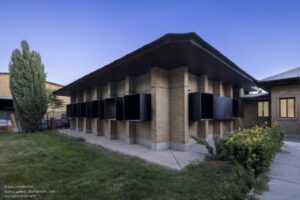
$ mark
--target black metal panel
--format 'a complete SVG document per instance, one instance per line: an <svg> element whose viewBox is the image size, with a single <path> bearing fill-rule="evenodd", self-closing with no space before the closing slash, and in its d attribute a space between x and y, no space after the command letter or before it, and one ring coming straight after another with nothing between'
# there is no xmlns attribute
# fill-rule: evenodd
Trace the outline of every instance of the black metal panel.
<svg viewBox="0 0 300 200"><path fill-rule="evenodd" d="M104 119L116 119L116 98L107 98L109 99L104 99Z"/></svg>
<svg viewBox="0 0 300 200"><path fill-rule="evenodd" d="M189 120L192 121L197 121L204 120L213 119L213 109L214 111L213 102L213 95L208 93L199 92L189 93Z"/></svg>
<svg viewBox="0 0 300 200"><path fill-rule="evenodd" d="M72 117L72 104L68 104L67 106L66 104L66 116L68 117Z"/></svg>
<svg viewBox="0 0 300 200"><path fill-rule="evenodd" d="M116 120L122 120L124 119L123 110L123 97L116 97Z"/></svg>
<svg viewBox="0 0 300 200"><path fill-rule="evenodd" d="M104 119L104 100L98 100L98 118L100 119Z"/></svg>
<svg viewBox="0 0 300 200"><path fill-rule="evenodd" d="M200 118L205 119L213 119L214 108L213 103L213 94L205 93L201 93L201 109L202 109L201 111L202 117Z"/></svg>
<svg viewBox="0 0 300 200"><path fill-rule="evenodd" d="M214 119L219 120L228 120L232 119L232 109L233 111L232 104L232 99L228 97L220 96L214 96Z"/></svg>
<svg viewBox="0 0 300 200"><path fill-rule="evenodd" d="M123 120L123 97L114 97L112 98L104 99L104 119L110 119Z"/></svg>
<svg viewBox="0 0 300 200"><path fill-rule="evenodd" d="M93 118L93 113L92 102L87 102L86 105L86 110L87 108L86 115L87 113L86 117L89 118Z"/></svg>
<svg viewBox="0 0 300 200"><path fill-rule="evenodd" d="M98 106L98 100L94 100L96 101L92 101L91 104L91 117L94 118L98 118L98 109L99 111Z"/></svg>
<svg viewBox="0 0 300 200"><path fill-rule="evenodd" d="M189 93L189 120L192 121L197 121L201 120L201 94L200 92L197 92L193 93Z"/></svg>
<svg viewBox="0 0 300 200"><path fill-rule="evenodd" d="M140 120L143 121L151 121L152 116L151 113L152 115L151 104L151 94L141 94L140 97L140 111L141 116Z"/></svg>
<svg viewBox="0 0 300 200"><path fill-rule="evenodd" d="M78 104L72 104L72 110L71 117L78 117Z"/></svg>
<svg viewBox="0 0 300 200"><path fill-rule="evenodd" d="M80 118L82 117L81 112L81 103L77 103L77 117Z"/></svg>
<svg viewBox="0 0 300 200"><path fill-rule="evenodd" d="M87 106L86 102L82 102L84 103L80 103L78 104L79 110L79 116L77 117L82 118L83 118L87 116Z"/></svg>
<svg viewBox="0 0 300 200"><path fill-rule="evenodd" d="M128 95L124 96L124 118L125 120L142 121L150 121L151 119L151 95L149 94L142 93L140 94L136 94Z"/></svg>
<svg viewBox="0 0 300 200"><path fill-rule="evenodd" d="M237 99L233 99L232 102L232 107L233 117L236 118L240 117L244 117L244 113L242 101Z"/></svg>
<svg viewBox="0 0 300 200"><path fill-rule="evenodd" d="M140 120L140 98L139 94L135 94L131 95L128 95L124 96L124 119L127 120Z"/></svg>

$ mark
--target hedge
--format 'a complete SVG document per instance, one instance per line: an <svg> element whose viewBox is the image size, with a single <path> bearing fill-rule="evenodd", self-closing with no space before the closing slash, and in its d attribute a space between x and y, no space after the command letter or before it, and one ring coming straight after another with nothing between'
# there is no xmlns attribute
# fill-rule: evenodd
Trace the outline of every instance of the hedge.
<svg viewBox="0 0 300 200"><path fill-rule="evenodd" d="M272 127L260 126L256 126L250 129L241 129L234 133L229 134L226 138L222 138L215 140L216 151L216 155L218 159L225 160L229 160L236 161L243 165L250 173L256 175L269 169L276 152L282 147L283 134L277 122Z"/></svg>

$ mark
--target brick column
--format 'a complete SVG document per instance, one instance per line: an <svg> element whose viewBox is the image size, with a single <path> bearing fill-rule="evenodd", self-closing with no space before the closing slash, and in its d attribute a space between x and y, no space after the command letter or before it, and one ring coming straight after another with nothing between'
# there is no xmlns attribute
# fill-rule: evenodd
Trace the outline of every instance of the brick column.
<svg viewBox="0 0 300 200"><path fill-rule="evenodd" d="M239 96L241 99L244 95L244 88L240 88L239 91Z"/></svg>
<svg viewBox="0 0 300 200"><path fill-rule="evenodd" d="M77 123L77 127L76 131L79 132L83 131L83 120L82 118L78 118L77 116L76 121L77 119L76 125ZM83 95L82 91L78 93L77 94L77 103L81 103L83 100Z"/></svg>
<svg viewBox="0 0 300 200"><path fill-rule="evenodd" d="M136 143L136 123L134 122L126 121L125 124L125 128L126 140L127 144L131 144ZM125 79L125 95L131 94L135 92L135 82L134 77L128 76Z"/></svg>
<svg viewBox="0 0 300 200"><path fill-rule="evenodd" d="M188 125L188 71L187 67L182 67L171 70L169 74L169 100L170 134L170 144L171 148L184 151L187 150L188 146L189 135L188 130L189 126Z"/></svg>
<svg viewBox="0 0 300 200"><path fill-rule="evenodd" d="M77 118L72 117L70 120L70 129L76 131L77 127ZM75 94L76 95L71 95L71 104L77 103L77 95Z"/></svg>
<svg viewBox="0 0 300 200"><path fill-rule="evenodd" d="M104 120L102 119L97 119L97 127L96 132L97 130L97 136L103 136L104 134L104 130L103 126ZM104 98L103 93L103 87L99 86L97 88L97 99L100 100Z"/></svg>
<svg viewBox="0 0 300 200"><path fill-rule="evenodd" d="M107 96L110 97L115 97L116 95L116 89L115 91L116 88L115 83L111 82L108 82L107 87Z"/></svg>
<svg viewBox="0 0 300 200"><path fill-rule="evenodd" d="M158 150L165 149L169 147L169 90L168 71L157 67L151 68L151 98L152 110L151 133L151 150Z"/></svg>
<svg viewBox="0 0 300 200"><path fill-rule="evenodd" d="M90 133L90 131L87 126L89 125L89 119L86 118L88 117L84 117L83 120L83 132L88 133ZM89 92L88 90L84 90L83 95L83 101L81 102L87 102L87 101L89 97Z"/></svg>
<svg viewBox="0 0 300 200"><path fill-rule="evenodd" d="M98 120L97 118L92 118L91 121L91 131L93 134L97 134L97 130ZM93 101L98 99L98 96L97 91L98 93L97 87L94 87L91 92L91 100Z"/></svg>
<svg viewBox="0 0 300 200"><path fill-rule="evenodd" d="M115 120L108 120L109 123L108 124L109 136L108 134L109 139L114 140L112 139L117 139L117 121Z"/></svg>
<svg viewBox="0 0 300 200"><path fill-rule="evenodd" d="M76 117L76 131L79 132L80 131L79 124L79 119L80 118ZM80 94L76 93L76 103L79 103L79 95ZM78 115L78 107L77 109L77 117Z"/></svg>
<svg viewBox="0 0 300 200"><path fill-rule="evenodd" d="M116 127L117 125L115 120L113 120L107 119L109 120L104 120L103 128L105 129L104 132L105 132L104 134L110 139L117 139L117 129ZM105 98L114 97L115 95L115 87L114 83L110 82L108 82L106 89L106 91L104 91L105 96L106 94Z"/></svg>
<svg viewBox="0 0 300 200"><path fill-rule="evenodd" d="M236 119L234 121L234 129L236 130L240 127L242 126L242 119L240 118ZM240 88L238 89L239 91L238 98L240 98L244 97L245 93L244 92L244 88Z"/></svg>

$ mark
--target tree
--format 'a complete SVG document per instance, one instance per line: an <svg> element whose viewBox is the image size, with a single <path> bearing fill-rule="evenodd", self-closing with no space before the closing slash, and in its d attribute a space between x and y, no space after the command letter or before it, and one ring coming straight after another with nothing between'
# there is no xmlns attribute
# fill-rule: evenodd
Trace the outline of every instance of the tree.
<svg viewBox="0 0 300 200"><path fill-rule="evenodd" d="M24 132L34 132L38 130L43 116L46 112L47 108L46 78L44 70L44 66L41 61L41 57L39 53L34 51L30 51L29 44L25 41L21 41L21 50L17 49L12 52L11 59L9 66L10 76L10 89L12 94L16 116L19 122L21 127Z"/></svg>
<svg viewBox="0 0 300 200"><path fill-rule="evenodd" d="M47 115L47 120L48 118L49 113L52 113L52 118L54 118L55 110L58 109L63 108L65 104L64 100L61 99L57 96L53 94L53 90L52 92L49 88L47 91L47 103L48 101L47 109L48 107L47 112L48 110ZM51 125L53 129L53 127L52 120L51 121Z"/></svg>
<svg viewBox="0 0 300 200"><path fill-rule="evenodd" d="M65 104L64 100L61 99L57 96L53 94L53 91L49 90L47 90L47 92L48 106L47 106L49 110L53 112L54 112L56 108L57 109L63 108Z"/></svg>

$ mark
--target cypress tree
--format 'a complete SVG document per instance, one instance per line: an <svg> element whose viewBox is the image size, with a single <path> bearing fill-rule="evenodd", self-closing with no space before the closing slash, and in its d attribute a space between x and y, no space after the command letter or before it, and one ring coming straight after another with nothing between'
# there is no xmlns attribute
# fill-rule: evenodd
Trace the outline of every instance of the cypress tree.
<svg viewBox="0 0 300 200"><path fill-rule="evenodd" d="M34 132L38 130L41 121L43 116L47 110L47 104L46 81L46 75L44 71L44 66L41 61L41 57L39 53L34 51L30 51L29 44L25 41L21 41L21 50L17 49L12 52L11 59L9 66L10 76L10 89L12 94L15 112L23 132Z"/></svg>

